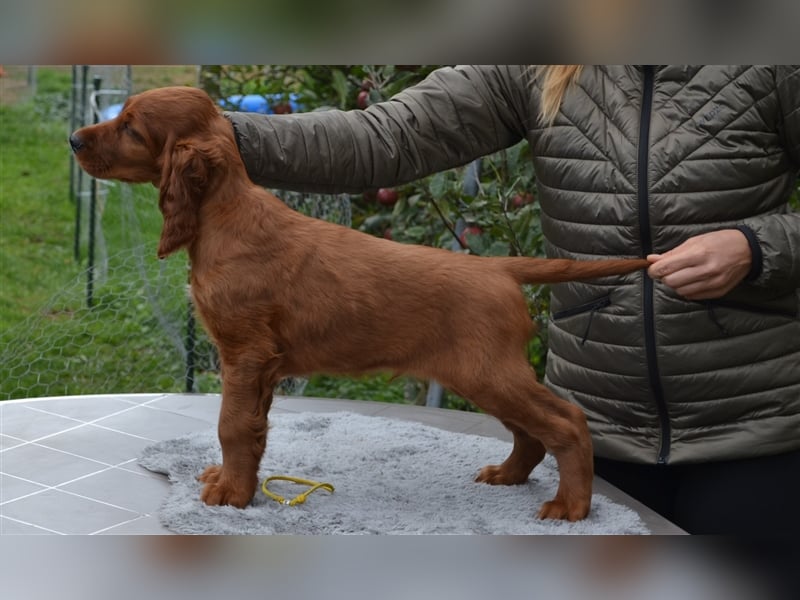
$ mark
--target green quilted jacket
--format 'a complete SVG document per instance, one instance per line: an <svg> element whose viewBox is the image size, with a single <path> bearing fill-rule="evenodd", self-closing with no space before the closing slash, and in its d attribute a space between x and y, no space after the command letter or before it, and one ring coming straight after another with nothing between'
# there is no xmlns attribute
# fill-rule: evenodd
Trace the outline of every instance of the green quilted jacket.
<svg viewBox="0 0 800 600"><path fill-rule="evenodd" d="M251 179L269 187L334 193L395 185L468 162L526 138L532 151L549 257L595 258L613 256L637 257L668 251L693 235L724 228L739 228L750 241L754 265L746 281L718 301L689 302L643 272L589 283L553 285L546 382L557 394L581 406L588 416L598 456L641 463L675 463L733 459L800 449L800 214L790 212L786 201L796 184L800 159L800 68L739 66L587 67L566 95L553 127L539 125L540 89L531 68L508 66L447 68L435 72L422 83L366 110L273 116L228 113Z"/></svg>

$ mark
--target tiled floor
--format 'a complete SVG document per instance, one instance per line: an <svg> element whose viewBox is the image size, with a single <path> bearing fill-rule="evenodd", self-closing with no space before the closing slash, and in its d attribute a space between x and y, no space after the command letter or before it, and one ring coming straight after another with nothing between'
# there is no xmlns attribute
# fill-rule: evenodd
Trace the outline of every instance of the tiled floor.
<svg viewBox="0 0 800 600"><path fill-rule="evenodd" d="M0 402L0 534L169 534L158 522L157 511L170 486L165 476L152 473L138 466L137 459L144 447L154 442L213 427L216 423L220 399L219 395L148 394L142 395L82 396ZM499 437L510 441L510 436L495 419L479 414L422 407L358 401L280 397L275 400L271 412L333 411L347 410L364 414L417 421L447 430ZM596 480L595 490L638 511L653 533L682 533L679 529L602 481Z"/></svg>

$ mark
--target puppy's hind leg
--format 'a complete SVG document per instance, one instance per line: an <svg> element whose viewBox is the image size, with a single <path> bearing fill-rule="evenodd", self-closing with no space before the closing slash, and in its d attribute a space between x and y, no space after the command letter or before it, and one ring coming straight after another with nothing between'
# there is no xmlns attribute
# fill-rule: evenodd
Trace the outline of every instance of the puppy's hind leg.
<svg viewBox="0 0 800 600"><path fill-rule="evenodd" d="M544 445L521 429L509 423L504 423L514 436L512 452L501 465L489 465L481 469L474 481L495 485L517 485L526 482L530 474L545 456L546 451Z"/></svg>
<svg viewBox="0 0 800 600"><path fill-rule="evenodd" d="M539 518L566 519L570 521L580 520L586 517L590 510L594 472L591 436L585 414L579 408L556 396L542 386L550 397L547 403L548 407L557 407L553 414L548 416L550 431L541 434L542 441L557 461L560 479L556 497L552 500L544 503L538 514Z"/></svg>
<svg viewBox="0 0 800 600"><path fill-rule="evenodd" d="M560 481L556 497L543 505L538 514L539 518L565 519L573 521L585 518L590 509L593 468L591 439L585 415L580 409L558 397L536 380L535 374L527 363L521 363L514 367L495 371L491 375L492 385L485 381L476 393L468 397L487 412L502 421L514 434L514 448L504 464L487 466L478 474L478 481L506 484L521 483L544 456L545 449L553 454L559 466Z"/></svg>

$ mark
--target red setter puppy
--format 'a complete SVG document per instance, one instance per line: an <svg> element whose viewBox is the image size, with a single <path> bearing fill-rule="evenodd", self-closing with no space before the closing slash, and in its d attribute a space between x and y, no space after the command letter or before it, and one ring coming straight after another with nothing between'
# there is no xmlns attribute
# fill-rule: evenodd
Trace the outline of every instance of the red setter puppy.
<svg viewBox="0 0 800 600"><path fill-rule="evenodd" d="M400 244L301 215L249 180L230 125L206 93L193 88L155 89L130 98L116 119L80 129L69 138L79 163L93 177L131 182L150 182L160 189L159 205L164 221L157 253L162 258L185 247L191 260L191 289L196 309L219 350L223 376L222 404L218 430L223 454L222 465L209 466L200 477L204 502L245 507L257 488L257 471L266 447L267 419L275 385L281 378L318 373L355 375L382 370L437 381L499 419L514 434L513 450L502 464L483 467L476 480L492 484L521 484L549 450L559 464L560 482L556 497L541 507L540 518L579 520L589 513L593 475L592 446L584 413L540 384L526 358L525 347L533 326L519 285L526 283L551 283L628 273L648 266L645 260L570 261L512 257L478 257L427 247Z"/></svg>

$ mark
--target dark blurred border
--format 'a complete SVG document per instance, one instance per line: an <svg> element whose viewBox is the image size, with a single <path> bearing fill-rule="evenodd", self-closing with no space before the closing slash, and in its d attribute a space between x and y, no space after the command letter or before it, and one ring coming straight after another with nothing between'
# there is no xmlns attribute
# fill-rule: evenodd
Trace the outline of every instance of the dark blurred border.
<svg viewBox="0 0 800 600"><path fill-rule="evenodd" d="M197 536L108 537L0 536L0 566L4 599L46 600L57 596L60 600L209 599L241 597L344 598L348 600L454 598L464 600L508 597L610 600L682 599L687 600L785 600L796 596L797 545L770 540L739 540L723 538L587 537L432 537L396 536L218 538Z"/></svg>
<svg viewBox="0 0 800 600"><path fill-rule="evenodd" d="M682 62L711 63L791 62L798 58L797 28L800 3L781 0L671 0L666 2L631 0L305 0L231 0L222 3L205 0L71 0L28 0L24 2L0 0L0 62L22 64L236 64L363 63L410 64L579 62L585 64L619 62L646 63Z"/></svg>

